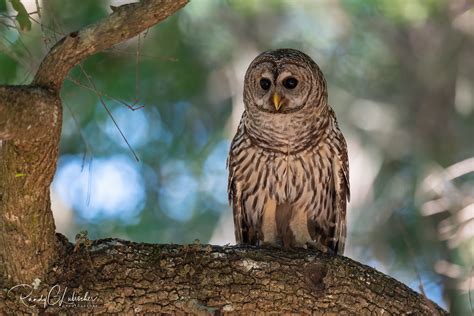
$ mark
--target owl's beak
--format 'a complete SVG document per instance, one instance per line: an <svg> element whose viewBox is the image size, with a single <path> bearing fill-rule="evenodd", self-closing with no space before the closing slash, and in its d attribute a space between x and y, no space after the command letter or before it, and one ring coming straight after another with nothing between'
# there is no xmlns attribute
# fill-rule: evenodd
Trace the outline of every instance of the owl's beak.
<svg viewBox="0 0 474 316"><path fill-rule="evenodd" d="M278 111L282 105L281 98L279 94L277 93L276 92L273 96L273 101L275 109Z"/></svg>

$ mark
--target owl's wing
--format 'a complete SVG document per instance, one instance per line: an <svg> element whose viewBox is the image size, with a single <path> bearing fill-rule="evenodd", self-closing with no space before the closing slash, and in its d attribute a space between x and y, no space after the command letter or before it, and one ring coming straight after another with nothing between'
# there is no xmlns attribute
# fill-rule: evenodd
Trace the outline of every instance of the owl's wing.
<svg viewBox="0 0 474 316"><path fill-rule="evenodd" d="M242 146L245 146L245 133L243 124L241 120L237 132L232 141L230 151L227 160L227 167L229 171L228 182L228 195L229 203L233 209L234 226L235 232L236 243L241 244L248 243L248 236L249 225L247 224L245 210L241 192L238 191L237 180L238 176L237 163L240 155L244 154Z"/></svg>
<svg viewBox="0 0 474 316"><path fill-rule="evenodd" d="M336 239L335 252L342 255L344 251L346 236L347 232L346 225L346 211L347 203L350 199L349 170L347 147L345 140L341 132L337 129L338 132L336 138L339 144L336 148L336 154L333 161L333 170L335 190L334 200L334 204L336 218L335 233L334 238Z"/></svg>

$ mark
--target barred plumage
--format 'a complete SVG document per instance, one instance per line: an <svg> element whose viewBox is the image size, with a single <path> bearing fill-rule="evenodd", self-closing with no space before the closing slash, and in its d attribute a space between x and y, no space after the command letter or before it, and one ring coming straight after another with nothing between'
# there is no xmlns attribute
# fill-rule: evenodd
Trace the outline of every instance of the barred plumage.
<svg viewBox="0 0 474 316"><path fill-rule="evenodd" d="M236 134L232 142L228 159L229 179L228 184L229 200L233 208L236 240L238 244L265 244L288 247L303 247L312 246L343 254L346 235L346 203L349 199L349 172L346 143L338 127L334 112L327 103L326 83L318 66L305 54L290 48L262 53L252 62L245 76L244 97L245 109Z"/></svg>

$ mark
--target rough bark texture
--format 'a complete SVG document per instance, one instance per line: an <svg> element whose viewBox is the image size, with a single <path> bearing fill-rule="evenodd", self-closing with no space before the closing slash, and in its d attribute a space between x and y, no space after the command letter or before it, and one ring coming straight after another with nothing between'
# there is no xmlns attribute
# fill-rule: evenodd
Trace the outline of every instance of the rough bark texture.
<svg viewBox="0 0 474 316"><path fill-rule="evenodd" d="M53 178L56 166L62 118L62 108L58 95L47 90L33 87L0 87L0 139L9 139L0 143L0 285L7 280L31 280L47 271L56 257L57 250L54 221L50 206L50 198L49 187Z"/></svg>
<svg viewBox="0 0 474 316"><path fill-rule="evenodd" d="M143 0L137 3L128 4L114 9L113 13L107 18L100 22L73 33L59 41L44 59L31 86L0 86L0 286L21 282L31 282L34 278L46 274L62 249L56 243L54 222L50 206L50 197L49 190L56 167L62 121L62 108L59 93L63 81L71 68L84 58L134 36L171 15L186 4L187 0L166 1L154 0Z"/></svg>
<svg viewBox="0 0 474 316"><path fill-rule="evenodd" d="M45 132L52 128L56 128L61 125L61 114L62 108L59 100L54 92L48 90L30 86L0 86L0 140L15 140L20 141L29 148L38 145L37 141L47 141L47 136ZM58 134L57 129L51 134Z"/></svg>
<svg viewBox="0 0 474 316"><path fill-rule="evenodd" d="M73 245L65 244L63 257L34 291L31 287L23 287L25 295L30 294L30 298L47 297L49 290L57 284L50 297L50 304L24 302L31 307L21 304L19 287L9 292L0 293L0 308L7 312L42 312L57 313L61 311L73 314L80 312L91 313L185 313L218 315L228 313L250 314L267 312L306 314L385 314L442 315L447 313L433 303L399 282L371 268L344 257L328 255L318 252L304 250L288 252L277 249L266 249L210 246L197 244L185 246L140 244L116 239L94 241L90 247L82 246L74 251ZM66 304L74 295L77 300L87 294L91 301L85 302L74 302L81 307ZM61 307L58 295L65 298Z"/></svg>
<svg viewBox="0 0 474 316"><path fill-rule="evenodd" d="M306 251L286 252L280 250L231 247L152 245L108 239L73 247L62 235L56 235L50 204L49 189L56 166L61 128L62 108L59 93L63 81L70 69L84 58L133 36L164 19L186 4L187 0L143 0L116 8L112 15L100 22L70 34L57 43L43 61L32 84L28 86L0 86L0 313L13 314L41 312L76 314L80 313L168 313L187 312L199 314L278 312L302 313L399 314L445 314L435 304L393 279L347 258Z"/></svg>

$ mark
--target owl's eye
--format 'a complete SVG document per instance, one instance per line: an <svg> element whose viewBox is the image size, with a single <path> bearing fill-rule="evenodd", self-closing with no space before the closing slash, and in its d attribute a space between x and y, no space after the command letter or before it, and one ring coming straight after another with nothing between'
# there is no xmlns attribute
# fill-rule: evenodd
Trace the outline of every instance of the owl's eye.
<svg viewBox="0 0 474 316"><path fill-rule="evenodd" d="M293 89L297 86L298 82L298 80L296 78L292 77L287 77L283 82L283 86L288 89Z"/></svg>
<svg viewBox="0 0 474 316"><path fill-rule="evenodd" d="M266 78L262 78L260 81L260 85L262 89L267 90L271 87L271 82L270 80Z"/></svg>

